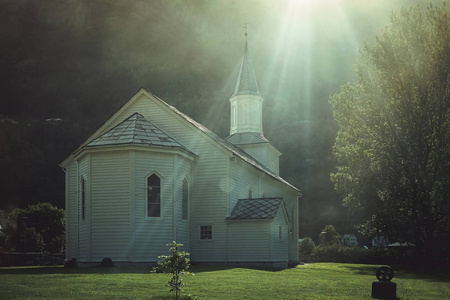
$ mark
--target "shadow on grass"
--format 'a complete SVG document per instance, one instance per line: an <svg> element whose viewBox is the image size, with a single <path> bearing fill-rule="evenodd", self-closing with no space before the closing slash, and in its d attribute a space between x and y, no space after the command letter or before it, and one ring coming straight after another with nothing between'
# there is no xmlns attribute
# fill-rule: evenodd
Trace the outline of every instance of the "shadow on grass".
<svg viewBox="0 0 450 300"><path fill-rule="evenodd" d="M428 281L433 282L440 282L445 283L450 282L450 269L446 268L442 268L423 266L413 265L415 266L403 265L391 265L394 271L394 277L393 282L396 279L419 279ZM369 265L348 265L344 267L360 275L373 275L375 281L376 279L376 272L379 266L380 265L367 266Z"/></svg>
<svg viewBox="0 0 450 300"><path fill-rule="evenodd" d="M231 270L253 270L271 272L279 272L285 269L274 268L264 267L241 266L225 265L212 265L192 264L189 270L192 273L203 273L220 271Z"/></svg>
<svg viewBox="0 0 450 300"><path fill-rule="evenodd" d="M345 268L359 275L373 275L375 279L375 276L376 272L379 266L377 265L346 265Z"/></svg>
<svg viewBox="0 0 450 300"><path fill-rule="evenodd" d="M23 274L21 275L30 274L94 274L106 274L125 273L134 274L132 273L141 274L149 274L154 269L150 267L97 267L75 268L65 268L62 266L56 266L40 267L30 266L28 267L6 267L0 268L0 274Z"/></svg>
<svg viewBox="0 0 450 300"><path fill-rule="evenodd" d="M168 296L157 296L149 298L149 299L166 300L171 300L175 299L175 297L174 295L170 295ZM178 299L183 300L188 300L195 299L195 296L183 295L178 297L180 298Z"/></svg>
<svg viewBox="0 0 450 300"><path fill-rule="evenodd" d="M27 266L23 267L4 267L0 268L0 274L18 274L22 275L57 274L74 274L72 275L81 274L118 274L122 273L127 274L149 274L153 273L153 267L93 267L71 268L66 268L62 266ZM188 272L193 273L203 273L220 271L231 270L236 270L240 269L245 270L257 270L271 272L278 272L283 269L263 268L239 267L234 266L200 265L192 265Z"/></svg>

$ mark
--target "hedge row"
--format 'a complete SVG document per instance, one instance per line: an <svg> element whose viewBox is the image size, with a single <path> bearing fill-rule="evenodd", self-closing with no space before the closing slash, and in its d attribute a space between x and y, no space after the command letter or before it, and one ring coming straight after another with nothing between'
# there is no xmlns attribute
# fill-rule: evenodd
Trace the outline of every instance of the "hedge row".
<svg viewBox="0 0 450 300"><path fill-rule="evenodd" d="M37 266L58 265L62 265L64 262L65 254L54 254L32 253L28 253L8 252L0 253L0 267L11 266Z"/></svg>
<svg viewBox="0 0 450 300"><path fill-rule="evenodd" d="M338 245L332 245L330 246L321 246L315 247L311 254L309 255L300 254L300 261L305 262L333 262L350 263L373 264L386 264L411 263L413 260L413 251L406 249L371 248L369 249L357 247L349 247Z"/></svg>

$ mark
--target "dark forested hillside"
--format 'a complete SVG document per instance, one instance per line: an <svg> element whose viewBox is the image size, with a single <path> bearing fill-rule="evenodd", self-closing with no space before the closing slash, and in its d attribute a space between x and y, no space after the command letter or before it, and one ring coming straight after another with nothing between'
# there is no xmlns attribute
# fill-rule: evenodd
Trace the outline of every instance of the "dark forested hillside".
<svg viewBox="0 0 450 300"><path fill-rule="evenodd" d="M328 100L331 95L337 92L340 85L352 79L352 64L358 47L366 40L373 39L376 33L386 24L393 9L426 1L377 1L377 5L367 3L355 4L351 1L257 1L155 0L151 1L123 0L57 0L43 1L21 0L2 0L0 4L0 78L2 85L0 110L0 209L9 209L39 202L50 202L64 209L64 173L58 165L142 86L223 137L229 134L229 104L244 46L243 25L248 22L249 47L260 89L264 99L264 128L266 137L283 153L280 169L283 177L302 190L300 221L300 234L316 237L325 224L334 224L339 231L349 230L348 216L334 190L328 175L335 165L331 152L337 130Z"/></svg>

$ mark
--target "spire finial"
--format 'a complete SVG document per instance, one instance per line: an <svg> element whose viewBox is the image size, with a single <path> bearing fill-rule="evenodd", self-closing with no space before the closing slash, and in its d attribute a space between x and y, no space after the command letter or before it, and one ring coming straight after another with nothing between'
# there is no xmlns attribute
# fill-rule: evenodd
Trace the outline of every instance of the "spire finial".
<svg viewBox="0 0 450 300"><path fill-rule="evenodd" d="M244 34L247 41L248 31L247 33L248 27L248 23L244 23L243 27L244 29Z"/></svg>

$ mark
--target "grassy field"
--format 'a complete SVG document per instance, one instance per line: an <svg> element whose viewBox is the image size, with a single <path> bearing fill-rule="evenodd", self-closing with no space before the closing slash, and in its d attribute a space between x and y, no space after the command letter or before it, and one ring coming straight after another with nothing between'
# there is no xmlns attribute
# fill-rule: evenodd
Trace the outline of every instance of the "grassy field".
<svg viewBox="0 0 450 300"><path fill-rule="evenodd" d="M376 279L374 274L378 266L330 263L315 263L284 270L265 270L225 267L195 266L190 269L196 275L188 275L184 280L187 285L182 293L195 295L200 299L360 299L371 299L371 284ZM74 269L58 267L20 267L0 268L0 299L174 299L174 293L169 293L166 285L170 275L150 273L151 268L82 268ZM450 299L450 271L420 271L394 268L398 299L410 300L419 299Z"/></svg>

